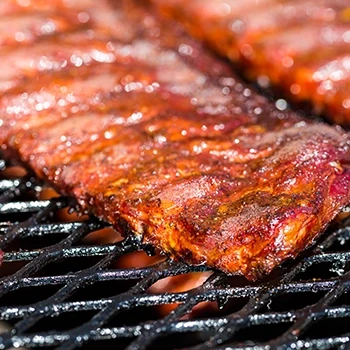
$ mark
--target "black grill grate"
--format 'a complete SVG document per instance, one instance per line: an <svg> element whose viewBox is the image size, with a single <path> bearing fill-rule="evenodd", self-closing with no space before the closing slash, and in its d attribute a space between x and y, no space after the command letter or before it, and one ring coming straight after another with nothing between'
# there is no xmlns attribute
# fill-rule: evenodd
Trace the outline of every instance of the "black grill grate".
<svg viewBox="0 0 350 350"><path fill-rule="evenodd" d="M81 219L70 222L60 220L58 213L73 204L66 198L40 199L42 187L34 179L27 176L15 179L7 176L5 170L0 181L0 247L4 252L0 290L0 318L11 328L0 335L0 349L15 347L55 347L61 349L88 348L167 349L305 349L346 348L350 340L350 225L350 220L345 218L332 226L317 244L296 260L285 264L264 282L252 284L239 277L229 277L219 272L213 272L202 285L191 290L175 293L168 292L156 293L149 292L148 288L158 281L167 277L204 271L205 267L192 267L166 260L147 267L137 268L115 268L115 261L126 254L137 251L150 249L131 237L113 244L93 245L83 240L92 232L103 229L107 226L94 218ZM198 304L206 305L215 301L218 306L217 310L203 308L201 315L194 316L191 310ZM179 304L173 311L164 316L156 307L175 302Z"/></svg>

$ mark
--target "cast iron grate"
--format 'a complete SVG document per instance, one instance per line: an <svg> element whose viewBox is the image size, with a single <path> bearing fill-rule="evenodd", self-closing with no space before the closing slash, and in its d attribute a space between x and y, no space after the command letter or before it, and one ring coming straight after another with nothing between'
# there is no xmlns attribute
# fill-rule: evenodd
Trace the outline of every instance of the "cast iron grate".
<svg viewBox="0 0 350 350"><path fill-rule="evenodd" d="M155 291L149 288L157 282L171 276L176 276L205 271L205 267L192 267L166 260L144 267L117 267L116 261L135 251L151 250L131 237L109 244L93 244L85 238L107 227L92 216L62 220L62 210L72 205L69 199L61 197L41 199L42 186L28 175L12 178L5 169L2 173L0 181L0 247L4 252L0 286L0 318L7 327L0 335L0 350L15 347L54 347L60 349L90 348L163 349L305 349L323 349L346 348L350 342L350 221L345 217L334 224L315 246L308 250L299 259L285 263L266 280L255 284L238 277L230 277L215 271L200 286L180 292ZM159 307L178 302L178 307L166 314ZM201 314L193 313L193 307L201 304Z"/></svg>

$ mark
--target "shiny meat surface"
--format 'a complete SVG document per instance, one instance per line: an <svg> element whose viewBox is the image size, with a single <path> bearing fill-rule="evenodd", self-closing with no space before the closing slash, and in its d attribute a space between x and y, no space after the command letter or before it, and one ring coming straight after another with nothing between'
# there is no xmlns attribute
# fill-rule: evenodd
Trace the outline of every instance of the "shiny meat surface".
<svg viewBox="0 0 350 350"><path fill-rule="evenodd" d="M0 113L1 119L0 137L4 156L18 158L62 193L75 197L83 210L88 210L125 233L132 232L164 253L192 264L205 264L229 273L241 274L252 280L259 278L288 258L293 257L314 241L350 199L349 136L343 130L305 119L287 110L282 111L247 87L233 74L228 66L209 53L196 41L188 37L181 26L155 16L138 1L120 1L113 6L106 1L86 2L62 1L53 2L61 12L73 15L76 7L78 21L69 21L69 26L44 36L31 27L31 46L9 38L2 48ZM21 9L18 2L8 1L0 9L4 13L0 21L14 15L41 18L48 13L44 1Z"/></svg>
<svg viewBox="0 0 350 350"><path fill-rule="evenodd" d="M348 0L327 0L315 1L293 0L250 0L246 1L224 0L152 0L162 11L186 24L192 34L203 39L219 53L242 65L248 78L257 80L264 87L271 82L278 90L282 89L287 97L296 101L311 103L315 112L327 114L331 120L349 127L350 123L350 5Z"/></svg>

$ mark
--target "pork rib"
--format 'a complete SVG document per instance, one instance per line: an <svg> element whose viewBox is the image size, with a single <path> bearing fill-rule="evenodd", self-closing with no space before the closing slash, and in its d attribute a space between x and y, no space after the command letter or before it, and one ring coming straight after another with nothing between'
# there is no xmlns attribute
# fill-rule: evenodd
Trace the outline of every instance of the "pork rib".
<svg viewBox="0 0 350 350"><path fill-rule="evenodd" d="M152 0L164 13L185 23L190 32L203 40L220 53L244 67L244 73L251 79L256 79L264 86L270 82L290 98L298 102L303 101L310 102L317 113L325 113L335 122L350 126L350 18L349 2L345 0L326 0L316 1L290 0L286 1L278 0L245 1L223 0L195 0L191 1L181 0Z"/></svg>
<svg viewBox="0 0 350 350"><path fill-rule="evenodd" d="M1 127L0 132L3 153L8 157L16 156L61 192L75 197L80 206L125 232L131 231L164 253L193 264L206 264L229 273L242 274L254 280L269 272L282 261L297 254L313 242L350 199L349 136L343 130L303 118L289 110L282 111L247 87L233 74L228 66L211 55L196 41L188 37L181 26L158 17L138 1L120 1L113 7L106 1L94 2L94 8L80 8L86 20L75 28L61 28L60 32L34 40L30 46L16 45L10 39L2 50L2 62L15 62L3 73L1 83L4 88L0 100ZM39 16L44 10L36 7L24 9L27 15ZM65 4L75 5L74 1L62 2L59 11L73 13ZM103 9L97 16L99 5Z"/></svg>

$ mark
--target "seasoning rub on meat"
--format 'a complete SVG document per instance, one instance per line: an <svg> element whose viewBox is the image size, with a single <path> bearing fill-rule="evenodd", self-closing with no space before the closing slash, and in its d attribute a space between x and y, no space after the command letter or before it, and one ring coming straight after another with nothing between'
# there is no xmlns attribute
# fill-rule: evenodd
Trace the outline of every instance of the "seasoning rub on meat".
<svg viewBox="0 0 350 350"><path fill-rule="evenodd" d="M0 43L1 57L0 90L0 136L3 154L7 157L16 157L61 192L75 197L82 208L113 224L117 228L138 235L161 251L189 263L207 265L254 280L269 272L287 258L293 257L314 241L350 199L349 137L343 130L303 118L290 111L281 111L263 97L255 93L233 75L229 67L206 51L197 41L188 37L180 25L158 17L138 1L117 1L113 6L107 1L54 0L48 8L45 1L20 2L12 0L3 0L0 5L0 37L6 32L7 40ZM2 23L9 23L9 16L16 19L14 32Z"/></svg>

